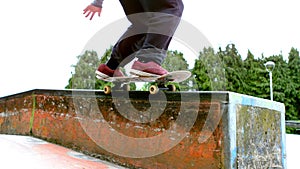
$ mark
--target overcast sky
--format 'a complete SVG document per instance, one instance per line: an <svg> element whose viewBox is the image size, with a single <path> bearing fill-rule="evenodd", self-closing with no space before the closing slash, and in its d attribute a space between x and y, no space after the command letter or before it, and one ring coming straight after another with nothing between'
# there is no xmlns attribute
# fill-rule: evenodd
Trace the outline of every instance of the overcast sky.
<svg viewBox="0 0 300 169"><path fill-rule="evenodd" d="M38 88L45 89L63 89L67 84L72 70L71 65L76 64L77 60L76 56L80 55L87 43L99 30L124 17L123 12L118 0L105 0L101 17L96 17L91 21L85 18L83 14L83 9L92 1L84 0L53 0L49 1L33 0L0 1L0 47L1 51L0 72L0 97L29 90ZM300 38L299 9L300 1L293 0L207 0L184 0L185 6L184 14L182 19L196 27L207 38L214 48L223 47L230 43L235 43L240 54L244 57L249 49L255 56L259 57L263 52L265 56L282 53L286 57L292 46L300 50ZM175 40L169 48L178 48ZM195 57L188 54L187 59L193 61ZM112 40L111 44L115 44Z"/></svg>

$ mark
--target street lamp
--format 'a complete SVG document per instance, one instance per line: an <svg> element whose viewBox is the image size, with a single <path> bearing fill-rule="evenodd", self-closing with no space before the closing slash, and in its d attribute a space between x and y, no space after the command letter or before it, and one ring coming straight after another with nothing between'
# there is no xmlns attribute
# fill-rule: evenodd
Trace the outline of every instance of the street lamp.
<svg viewBox="0 0 300 169"><path fill-rule="evenodd" d="M269 61L264 64L266 68L266 69L269 73L270 81L270 97L273 102L273 92L272 77L272 72L275 66L275 63L271 61Z"/></svg>

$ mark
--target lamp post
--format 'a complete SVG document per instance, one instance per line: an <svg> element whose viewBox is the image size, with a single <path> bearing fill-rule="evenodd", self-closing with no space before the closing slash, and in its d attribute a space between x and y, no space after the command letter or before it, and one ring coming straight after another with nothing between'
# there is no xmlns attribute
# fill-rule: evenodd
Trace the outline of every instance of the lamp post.
<svg viewBox="0 0 300 169"><path fill-rule="evenodd" d="M272 72L275 66L275 63L271 61L269 61L265 63L266 70L269 72L270 82L270 98L272 102L273 100L273 91L272 76Z"/></svg>

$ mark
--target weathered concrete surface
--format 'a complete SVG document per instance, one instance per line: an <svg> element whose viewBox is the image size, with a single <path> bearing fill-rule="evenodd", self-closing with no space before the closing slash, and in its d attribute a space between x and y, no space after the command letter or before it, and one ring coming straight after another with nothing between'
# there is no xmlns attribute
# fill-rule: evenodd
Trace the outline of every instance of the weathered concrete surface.
<svg viewBox="0 0 300 169"><path fill-rule="evenodd" d="M242 168L260 168L258 167L267 168L280 168L282 165L282 151L281 144L282 138L278 137L278 133L281 133L281 129L277 126L281 126L281 122L277 119L281 119L281 113L273 110L268 109L264 109L256 107L247 106L243 106L239 108L237 116L237 148L238 157L237 164Z"/></svg>
<svg viewBox="0 0 300 169"><path fill-rule="evenodd" d="M247 168L261 163L266 167L278 167L285 168L285 138L282 136L284 132L284 121L282 109L282 104L228 92L210 93L212 92L171 93L161 96L149 96L147 92L132 92L128 93L116 92L112 97L105 95L101 92L89 91L74 91L34 90L0 99L0 133L15 134L31 134L36 137L43 138L106 160L125 166L141 168ZM258 158L254 155L262 153L268 158ZM250 146L259 142L262 146ZM264 136L262 140L258 140L258 136ZM265 118L265 120L252 120L254 119Z"/></svg>

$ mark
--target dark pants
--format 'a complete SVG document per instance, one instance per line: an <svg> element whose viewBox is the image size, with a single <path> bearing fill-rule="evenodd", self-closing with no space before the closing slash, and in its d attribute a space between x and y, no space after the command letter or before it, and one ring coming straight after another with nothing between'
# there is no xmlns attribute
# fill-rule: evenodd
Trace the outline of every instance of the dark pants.
<svg viewBox="0 0 300 169"><path fill-rule="evenodd" d="M111 69L115 69L119 66L124 66L134 58L138 58L140 61L144 62L153 61L159 64L161 64L166 56L166 52L167 50L173 35L180 21L182 15L183 9L183 5L182 0L120 0L120 2L128 19L131 23L131 25L114 46L111 57L107 64Z"/></svg>

